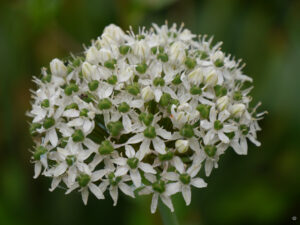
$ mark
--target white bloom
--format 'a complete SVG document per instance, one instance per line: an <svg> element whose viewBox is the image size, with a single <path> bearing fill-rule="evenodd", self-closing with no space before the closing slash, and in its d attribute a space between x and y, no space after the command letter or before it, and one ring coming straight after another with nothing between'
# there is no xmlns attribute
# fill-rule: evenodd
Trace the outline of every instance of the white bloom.
<svg viewBox="0 0 300 225"><path fill-rule="evenodd" d="M205 84L208 86L213 86L217 84L218 80L218 76L215 70L211 69L213 70L208 71L205 75Z"/></svg>
<svg viewBox="0 0 300 225"><path fill-rule="evenodd" d="M128 158L124 158L120 157L115 159L114 162L118 165L122 166L123 170L122 169L123 174L121 175L125 175L128 171L130 172L130 176L133 182L133 183L136 187L140 187L141 185L141 176L139 170L139 169L145 172L146 173L156 174L156 172L150 164L142 162L144 155L139 152L136 153L132 146L130 145L125 145L125 153Z"/></svg>
<svg viewBox="0 0 300 225"><path fill-rule="evenodd" d="M99 61L103 63L112 58L112 52L110 50L103 48L101 48L98 53L98 55Z"/></svg>
<svg viewBox="0 0 300 225"><path fill-rule="evenodd" d="M242 72L242 66L232 58L221 51L220 42L215 45L205 35L196 40L190 30L178 27L174 24L170 27L166 24L160 27L156 24L148 31L144 28L139 29L139 33L135 34L132 29L126 33L117 25L110 25L105 28L102 35L96 38L81 56L72 56L67 62L54 58L50 64L50 72L42 67L41 76L32 78L38 89L32 91L32 109L26 114L33 119L29 132L34 138L34 143L32 160L34 164L34 179L41 175L52 178L50 191L54 190L62 182L67 188L67 194L77 189L81 194L85 205L90 191L99 199L104 199L103 192L108 191L116 206L120 190L126 195L134 197L136 192L143 194L152 194L151 213L155 213L159 198L173 212L172 195L180 191L187 205L191 203L191 186L201 188L206 186L199 173L200 168L204 167L206 177L210 175L213 169L218 167L219 157L231 146L237 154L246 155L248 150L247 138L258 147L257 133L260 129L258 122L264 113L256 113L257 106L250 110L251 97L250 92L252 88L242 89L244 83L253 80Z"/></svg>
<svg viewBox="0 0 300 225"><path fill-rule="evenodd" d="M175 142L175 146L178 152L180 153L184 153L188 150L189 146L189 141L187 140L178 140Z"/></svg>
<svg viewBox="0 0 300 225"><path fill-rule="evenodd" d="M100 58L100 54L96 47L94 46L92 46L87 50L86 55L86 61L92 64L98 64Z"/></svg>
<svg viewBox="0 0 300 225"><path fill-rule="evenodd" d="M146 58L148 57L150 53L150 49L147 43L147 42L144 41L146 40L142 40L135 42L132 48L133 48L133 54L142 59Z"/></svg>
<svg viewBox="0 0 300 225"><path fill-rule="evenodd" d="M94 65L89 64L91 63L85 62L82 65L82 72L84 77L89 79L93 79L91 78L95 77L95 75L97 67Z"/></svg>
<svg viewBox="0 0 300 225"><path fill-rule="evenodd" d="M153 99L154 99L155 96L153 91L152 90L150 86L146 86L148 87L143 88L141 92L142 97L145 102L149 101Z"/></svg>
<svg viewBox="0 0 300 225"><path fill-rule="evenodd" d="M222 111L227 108L228 104L229 104L229 100L228 96L224 96L220 98L219 98L216 103L217 108L221 111Z"/></svg>
<svg viewBox="0 0 300 225"><path fill-rule="evenodd" d="M224 53L221 51L217 51L212 55L212 59L214 63L215 62L219 60L222 61L224 61Z"/></svg>
<svg viewBox="0 0 300 225"><path fill-rule="evenodd" d="M204 137L204 144L206 145L211 144L214 140L215 137L218 136L219 140L223 142L224 143L229 143L229 138L224 134L227 133L232 132L236 130L236 127L233 125L227 124L224 122L230 115L231 114L227 111L222 111L222 112L218 114L218 119L215 108L212 107L210 111L209 121L207 120L202 120L201 123L201 127L208 131Z"/></svg>
<svg viewBox="0 0 300 225"><path fill-rule="evenodd" d="M108 47L113 44L117 44L121 42L123 39L125 34L124 33L121 28L113 24L110 25L106 27L105 28L101 37L102 39L101 44L102 42L102 45L108 46Z"/></svg>
<svg viewBox="0 0 300 225"><path fill-rule="evenodd" d="M198 177L195 177L198 173L200 169L200 165L194 166L196 165L192 165L187 171L183 170L183 169L177 172L181 173L179 174L172 172L167 173L166 176L169 180L175 181L177 182L171 183L167 186L167 189L168 193L172 195L178 192L182 192L182 195L186 203L186 205L189 205L191 201L191 186L193 186L199 188L203 188L207 186L206 182L202 179Z"/></svg>
<svg viewBox="0 0 300 225"><path fill-rule="evenodd" d="M62 77L66 75L67 73L67 69L63 62L60 60L56 58L52 60L50 64L50 69L52 74L56 76L60 76Z"/></svg>
<svg viewBox="0 0 300 225"><path fill-rule="evenodd" d="M244 104L235 104L231 106L230 109L231 114L235 117L241 117L241 116L244 112L246 108Z"/></svg>
<svg viewBox="0 0 300 225"><path fill-rule="evenodd" d="M174 64L181 65L185 60L186 56L185 51L184 52L185 47L183 43L179 41L175 42L170 46L170 47L169 51L170 61L174 63Z"/></svg>
<svg viewBox="0 0 300 225"><path fill-rule="evenodd" d="M191 83L198 85L202 83L204 77L202 69L199 67L188 74L188 78Z"/></svg>

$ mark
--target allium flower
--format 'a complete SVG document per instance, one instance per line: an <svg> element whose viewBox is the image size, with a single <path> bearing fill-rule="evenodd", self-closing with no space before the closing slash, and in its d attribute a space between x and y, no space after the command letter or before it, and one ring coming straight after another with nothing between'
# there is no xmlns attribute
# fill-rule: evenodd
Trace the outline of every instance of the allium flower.
<svg viewBox="0 0 300 225"><path fill-rule="evenodd" d="M207 40L206 36L198 37L182 27L164 25L160 27L155 24L149 31L141 29L137 35L131 30L127 33L115 25L110 25L104 29L104 33L87 48L82 56L73 56L67 60L52 59L49 70L43 67L41 77L33 79L38 88L32 94L32 109L28 114L32 119L30 130L34 140L32 161L35 165L34 179L41 174L52 178L51 191L60 185L67 189L67 194L77 189L82 195L83 202L87 205L89 191L101 200L108 191L116 206L119 190L132 198L137 194L153 194L151 212L155 213L159 197L173 212L172 195L180 191L187 205L191 202L191 187L202 188L208 186L200 175L200 171L203 165L206 175L210 175L213 168L217 168L219 157L231 148L238 154L247 154L247 138L256 145L260 145L256 138L256 132L260 130L258 123L264 113L256 114L256 107L250 110L251 95L249 95L252 79L242 73L242 66L220 50L221 43L212 44L212 39Z"/></svg>

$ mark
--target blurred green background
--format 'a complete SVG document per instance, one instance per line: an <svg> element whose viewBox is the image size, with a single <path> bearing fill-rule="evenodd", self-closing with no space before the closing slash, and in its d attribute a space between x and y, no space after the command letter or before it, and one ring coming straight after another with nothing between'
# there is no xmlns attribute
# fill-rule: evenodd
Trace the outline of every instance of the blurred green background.
<svg viewBox="0 0 300 225"><path fill-rule="evenodd" d="M255 101L263 101L262 109L270 112L261 123L263 131L258 134L262 145L259 149L250 144L249 156L238 156L229 150L221 159L219 168L213 172L211 177L206 179L209 185L207 189L193 190L192 205L186 208L181 195L174 198L176 211L180 224L188 225L255 224L299 224L300 216L300 77L299 69L300 59L300 1L276 0L265 1L261 0L212 0L208 1L186 0L182 1L170 0L113 0L107 1L85 0L0 0L0 9L0 154L0 225L23 225L98 224L139 225L162 224L159 213L150 215L150 198L144 197L133 199L122 196L117 207L113 207L110 198L101 202L91 196L88 206L84 206L78 193L65 196L63 190L57 190L52 194L48 190L51 181L43 177L33 181L33 166L29 161L32 142L28 132L28 119L24 114L30 107L30 88L34 88L31 77L40 73L40 66L48 66L49 61L55 57L67 57L70 52L75 53L82 51L82 43L88 45L91 39L100 35L104 27L113 22L125 29L131 25L135 28L144 25L148 28L152 22L163 24L165 20L178 23L182 22L195 33L214 35L216 41L224 41L223 50L247 61L244 72L254 78L255 88L252 93ZM296 221L291 220L293 216L298 217Z"/></svg>

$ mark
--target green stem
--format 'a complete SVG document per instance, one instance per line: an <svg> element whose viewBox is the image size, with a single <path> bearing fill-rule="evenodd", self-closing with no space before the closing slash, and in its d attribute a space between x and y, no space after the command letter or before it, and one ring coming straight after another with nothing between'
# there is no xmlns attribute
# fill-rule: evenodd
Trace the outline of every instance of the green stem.
<svg viewBox="0 0 300 225"><path fill-rule="evenodd" d="M177 217L175 213L176 212L171 212L169 208L168 208L160 201L159 200L158 206L161 217L164 225L179 225L179 223L177 219Z"/></svg>

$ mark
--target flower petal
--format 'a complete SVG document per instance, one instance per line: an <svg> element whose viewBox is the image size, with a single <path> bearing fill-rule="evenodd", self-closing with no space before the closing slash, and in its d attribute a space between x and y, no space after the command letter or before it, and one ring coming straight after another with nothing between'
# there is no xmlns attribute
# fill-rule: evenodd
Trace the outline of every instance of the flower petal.
<svg viewBox="0 0 300 225"><path fill-rule="evenodd" d="M155 150L159 153L161 154L165 154L166 152L165 148L165 144L164 141L161 140L161 139L157 137L152 140L152 141L154 149Z"/></svg>
<svg viewBox="0 0 300 225"><path fill-rule="evenodd" d="M141 183L141 176L138 170L139 169L133 169L135 170L130 170L130 175L134 185L137 187L140 187Z"/></svg>
<svg viewBox="0 0 300 225"><path fill-rule="evenodd" d="M123 119L122 120L123 126L126 132L130 132L132 129L131 119L129 118L127 114L126 114L122 117Z"/></svg>
<svg viewBox="0 0 300 225"><path fill-rule="evenodd" d="M139 150L136 154L136 157L141 161L144 157L150 150L149 148L151 141L148 139L144 139L141 145L140 146Z"/></svg>
<svg viewBox="0 0 300 225"><path fill-rule="evenodd" d="M141 162L139 164L139 168L145 172L146 173L156 174L156 172L150 164Z"/></svg>
<svg viewBox="0 0 300 225"><path fill-rule="evenodd" d="M133 144L141 142L144 138L144 135L142 133L138 133L140 134L137 134L130 138L127 142L127 144Z"/></svg>
<svg viewBox="0 0 300 225"><path fill-rule="evenodd" d="M34 168L34 177L32 178L36 179L40 174L42 169L42 166L40 162L36 162Z"/></svg>
<svg viewBox="0 0 300 225"><path fill-rule="evenodd" d="M98 186L92 183L90 183L89 186L90 191L98 198L96 199L104 199L104 196L102 192Z"/></svg>
<svg viewBox="0 0 300 225"><path fill-rule="evenodd" d="M166 130L162 128L160 128L156 129L157 136L158 135L163 138L167 140L172 139L172 133L167 131Z"/></svg>
<svg viewBox="0 0 300 225"><path fill-rule="evenodd" d="M157 209L158 199L158 194L156 193L154 193L152 197L151 206L151 212L152 214L155 213L156 209Z"/></svg>
<svg viewBox="0 0 300 225"><path fill-rule="evenodd" d="M183 185L182 190L182 195L186 203L186 205L189 205L191 201L191 190L189 185Z"/></svg>
<svg viewBox="0 0 300 225"><path fill-rule="evenodd" d="M50 141L52 146L55 147L57 146L58 142L58 137L55 129L51 129L49 132L49 141Z"/></svg>
<svg viewBox="0 0 300 225"><path fill-rule="evenodd" d="M116 186L110 186L109 192L111 197L112 198L114 203L113 202L113 206L116 206L117 205L118 195L118 187Z"/></svg>
<svg viewBox="0 0 300 225"><path fill-rule="evenodd" d="M230 140L229 139L222 131L219 131L218 134L219 139L224 143L227 143L225 144L229 143Z"/></svg>
<svg viewBox="0 0 300 225"><path fill-rule="evenodd" d="M87 205L88 198L89 194L89 192L87 188L85 188L81 191L82 197L82 199L84 203L84 205Z"/></svg>
<svg viewBox="0 0 300 225"><path fill-rule="evenodd" d="M174 208L171 200L169 196L164 195L160 195L162 202L172 211L170 212L174 212Z"/></svg>
<svg viewBox="0 0 300 225"><path fill-rule="evenodd" d="M134 148L130 145L125 145L125 153L128 158L132 158L135 157L135 152Z"/></svg>
<svg viewBox="0 0 300 225"><path fill-rule="evenodd" d="M177 156L175 156L172 161L173 161L173 165L179 172L180 173L184 173L184 165L181 159Z"/></svg>
<svg viewBox="0 0 300 225"><path fill-rule="evenodd" d="M191 185L192 185L198 188L202 188L207 187L207 184L203 179L199 178L194 178L193 180L192 178Z"/></svg>
<svg viewBox="0 0 300 225"><path fill-rule="evenodd" d="M122 192L127 195L133 198L135 198L135 196L132 188L128 185L122 182L123 183L119 183L119 187Z"/></svg>
<svg viewBox="0 0 300 225"><path fill-rule="evenodd" d="M173 183L170 183L166 185L166 194L169 196L176 194L176 193L181 191L181 186L183 186L179 183L181 182L177 182Z"/></svg>

